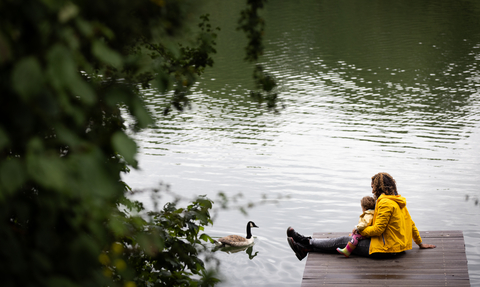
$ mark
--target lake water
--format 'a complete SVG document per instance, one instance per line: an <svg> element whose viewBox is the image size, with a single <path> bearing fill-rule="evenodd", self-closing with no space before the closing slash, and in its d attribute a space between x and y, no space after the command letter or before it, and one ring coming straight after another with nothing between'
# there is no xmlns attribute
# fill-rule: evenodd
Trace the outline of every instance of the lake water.
<svg viewBox="0 0 480 287"><path fill-rule="evenodd" d="M236 20L244 1L217 1L205 5L213 24L221 27L214 67L205 73L193 89L192 109L164 117L161 112L167 100L153 91L145 91L147 104L155 114L157 126L135 135L141 150L138 157L141 170L132 172L124 178L134 188L154 187L160 182L169 183L172 191L188 197L197 194L206 194L214 200L220 190L231 196L242 192L239 204L260 201L264 194L278 202L260 205L248 210L248 217L237 210L216 211L214 225L205 231L213 237L245 233L246 221L253 220L261 228L252 230L256 240L252 254L217 252L226 281L222 286L299 286L306 260L298 261L286 242L285 229L291 225L304 234L323 231L351 231L361 212L359 201L363 196L371 194L370 177L381 171L389 172L396 180L399 193L406 197L411 215L420 230L460 230L464 233L471 285L480 286L480 174L480 1L285 1L269 1L263 15L266 20L266 52L261 61L278 80L282 108L279 114L272 113L250 101L247 91L253 88L250 65L243 63L245 39L243 33L235 31ZM137 197L149 207L149 196Z"/></svg>

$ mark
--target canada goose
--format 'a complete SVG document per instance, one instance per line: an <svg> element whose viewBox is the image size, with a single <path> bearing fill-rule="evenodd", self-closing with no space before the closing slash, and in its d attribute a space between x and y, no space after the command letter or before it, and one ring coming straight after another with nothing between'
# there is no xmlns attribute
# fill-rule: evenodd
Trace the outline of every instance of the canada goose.
<svg viewBox="0 0 480 287"><path fill-rule="evenodd" d="M253 227L258 228L254 222L252 221L247 222L246 231L247 235L246 238L238 235L229 235L218 239L217 242L218 245L226 246L239 247L247 246L253 243L254 239L251 233L251 228Z"/></svg>

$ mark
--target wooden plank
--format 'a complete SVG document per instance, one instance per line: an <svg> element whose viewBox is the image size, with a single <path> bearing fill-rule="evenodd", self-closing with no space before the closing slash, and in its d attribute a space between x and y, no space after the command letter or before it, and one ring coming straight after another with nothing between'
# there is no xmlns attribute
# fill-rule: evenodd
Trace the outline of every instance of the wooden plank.
<svg viewBox="0 0 480 287"><path fill-rule="evenodd" d="M439 259L439 261L429 260L419 260L411 259L396 263L397 262L388 261L380 259L375 259L375 262L368 262L369 266L375 267L388 265L393 266L398 268L404 266L411 269L413 266L410 265L416 265L415 267L420 268L424 266L424 264L429 264L447 266L453 266L466 265L468 261L463 259L461 260L448 260L443 261L443 259ZM347 261L333 261L329 258L327 258L328 262L325 262L325 259L321 260L314 260L309 258L307 261L312 261L312 265L313 264L320 266L342 266L347 267L353 265L348 265ZM363 264L366 262L359 259L358 264ZM368 260L373 261L373 258ZM335 256L334 254L331 256ZM355 265L352 266L355 267Z"/></svg>
<svg viewBox="0 0 480 287"><path fill-rule="evenodd" d="M461 281L450 283L442 280L420 281L414 281L406 280L402 281L400 280L396 281L392 280L347 280L340 282L334 282L328 280L324 281L302 281L302 287L319 286L334 286L338 287L343 286L397 286L442 286L469 287L471 283Z"/></svg>
<svg viewBox="0 0 480 287"><path fill-rule="evenodd" d="M425 264L429 263L434 265L451 266L463 265L467 264L467 260L463 259L449 260L444 260L440 258L438 261L430 260L418 260L413 259L407 260L399 260L402 262L395 262L386 260L378 259L368 259L371 261L376 260L373 262L368 262L368 266L376 267L379 266L392 266L398 268L404 266L410 269L413 267L410 265L417 263L415 267L420 268L425 266L421 264ZM307 262L311 263L306 266L308 267L312 264L315 264L315 266L342 266L347 267L351 266L357 268L358 264L362 264L366 263L365 260L361 260L356 261L350 260L350 262L345 260L338 260L329 258L325 258L317 260L310 258L308 258ZM350 263L357 262L357 264L353 265ZM335 254L331 255L335 257Z"/></svg>
<svg viewBox="0 0 480 287"><path fill-rule="evenodd" d="M438 248L425 250L418 248L413 242L414 248L390 258L376 259L361 257L353 255L349 258L336 254L311 253L308 255L301 286L349 286L353 285L388 286L470 286L464 240L462 231L455 230L451 231L428 231L420 232L423 242L431 244L435 244ZM348 235L344 232L334 232L330 233L314 233L313 238L333 238Z"/></svg>
<svg viewBox="0 0 480 287"><path fill-rule="evenodd" d="M399 278L410 279L414 278L419 279L446 278L450 278L450 280L469 280L469 276L468 271L456 269L449 270L450 275L444 272L433 271L433 269L423 269L424 272L414 272L411 270L403 270L403 272L391 272L387 273L367 272L358 272L354 270L345 270L342 272L334 272L334 270L322 271L318 271L316 272L311 270L304 273L303 279L307 279L334 278L376 278L380 275L380 278ZM454 272L456 274L450 274Z"/></svg>
<svg viewBox="0 0 480 287"><path fill-rule="evenodd" d="M380 274L350 274L346 273L344 274L325 274L314 277L310 277L319 280L329 280L333 279L334 281L351 280L373 280L377 279L386 280L399 280L406 281L404 280L419 281L426 281L424 280L432 281L445 280L443 281L452 280L467 280L469 275L457 276L453 275L437 274L426 274L408 275L404 275L396 274L398 275Z"/></svg>

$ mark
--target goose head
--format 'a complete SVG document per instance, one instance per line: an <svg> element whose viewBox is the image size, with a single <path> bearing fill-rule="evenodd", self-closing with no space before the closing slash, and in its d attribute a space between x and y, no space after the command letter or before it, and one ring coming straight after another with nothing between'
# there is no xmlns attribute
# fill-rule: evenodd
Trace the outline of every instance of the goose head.
<svg viewBox="0 0 480 287"><path fill-rule="evenodd" d="M259 228L253 221L249 221L247 224L246 230L247 232L247 237L245 238L250 239L252 237L251 230L251 228Z"/></svg>

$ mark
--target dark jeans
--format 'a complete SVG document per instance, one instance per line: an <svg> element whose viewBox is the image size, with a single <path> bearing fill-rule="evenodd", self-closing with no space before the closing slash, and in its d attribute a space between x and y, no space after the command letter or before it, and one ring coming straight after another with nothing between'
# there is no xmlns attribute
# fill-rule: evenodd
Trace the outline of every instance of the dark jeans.
<svg viewBox="0 0 480 287"><path fill-rule="evenodd" d="M340 237L328 239L311 239L311 243L313 248L313 252L328 253L337 253L336 248L345 248L348 243L352 238L348 236L344 236ZM352 253L359 256L369 257L376 258L381 258L395 256L397 253L376 253L369 255L370 238L365 238L367 239L359 240L358 244Z"/></svg>

